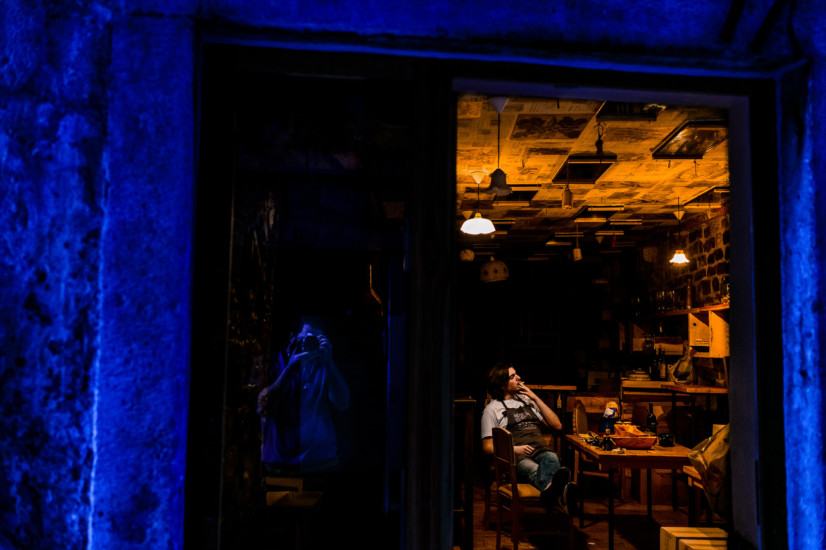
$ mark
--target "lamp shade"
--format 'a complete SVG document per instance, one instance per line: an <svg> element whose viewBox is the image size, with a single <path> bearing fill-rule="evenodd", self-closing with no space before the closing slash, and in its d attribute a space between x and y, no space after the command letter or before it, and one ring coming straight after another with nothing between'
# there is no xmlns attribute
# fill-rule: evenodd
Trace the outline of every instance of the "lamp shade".
<svg viewBox="0 0 826 550"><path fill-rule="evenodd" d="M683 249L678 249L670 260L670 263L679 264L685 264L689 262L688 258L685 255Z"/></svg>
<svg viewBox="0 0 826 550"><path fill-rule="evenodd" d="M507 183L505 172L498 168L490 174L491 180L490 186L483 191L488 194L494 194L497 196L507 196L512 192L512 188Z"/></svg>
<svg viewBox="0 0 826 550"><path fill-rule="evenodd" d="M492 256L491 259L483 264L480 269L480 278L482 282L492 282L501 281L507 279L509 275L507 266L504 262L495 260Z"/></svg>
<svg viewBox="0 0 826 550"><path fill-rule="evenodd" d="M566 185L562 194L562 207L567 209L572 207L573 203L572 196L572 192L567 184Z"/></svg>
<svg viewBox="0 0 826 550"><path fill-rule="evenodd" d="M495 230L493 223L488 219L482 217L481 213L477 212L474 217L467 220L462 224L461 229L463 233L474 235L487 234L493 233Z"/></svg>
<svg viewBox="0 0 826 550"><path fill-rule="evenodd" d="M581 249L578 247L573 249L573 260L576 261L580 261L582 258L582 253Z"/></svg>

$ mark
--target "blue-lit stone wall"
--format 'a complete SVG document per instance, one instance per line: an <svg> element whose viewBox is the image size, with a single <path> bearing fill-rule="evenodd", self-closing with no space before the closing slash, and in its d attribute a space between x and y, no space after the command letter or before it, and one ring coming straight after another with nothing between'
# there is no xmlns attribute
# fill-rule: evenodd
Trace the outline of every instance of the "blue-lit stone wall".
<svg viewBox="0 0 826 550"><path fill-rule="evenodd" d="M725 26L731 3L711 0L644 1L392 1L343 2L330 0L98 2L4 0L0 6L0 409L0 548L181 548L189 365L189 323L195 151L194 85L197 65L194 48L199 26L273 30L271 37L300 33L358 40L378 37L419 39L435 54L451 48L520 61L527 47L572 66L705 74L731 74L775 58L807 60L809 76L779 88L786 100L780 110L781 200L785 413L798 415L801 436L787 442L788 524L790 549L824 548L823 389L820 342L824 340L823 217L826 143L825 9L821 0L746 2L733 27Z"/></svg>
<svg viewBox="0 0 826 550"><path fill-rule="evenodd" d="M826 507L826 444L824 430L825 355L826 325L824 268L826 264L826 223L822 214L826 201L826 66L826 7L822 2L806 1L801 4L791 20L800 47L810 62L808 80L781 79L782 99L780 109L779 133L781 172L785 177L781 182L781 224L783 320L784 328L784 411L788 426L800 426L800 434L787 438L786 466L789 548L826 548L826 523L823 512Z"/></svg>

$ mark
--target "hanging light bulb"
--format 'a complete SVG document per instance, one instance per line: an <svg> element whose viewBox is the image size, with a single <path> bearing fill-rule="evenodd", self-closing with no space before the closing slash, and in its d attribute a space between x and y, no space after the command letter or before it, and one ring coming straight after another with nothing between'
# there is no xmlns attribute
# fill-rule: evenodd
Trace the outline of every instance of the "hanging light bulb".
<svg viewBox="0 0 826 550"><path fill-rule="evenodd" d="M677 249L674 254L672 258L670 259L670 263L679 264L685 264L689 262L688 258L685 255L683 249Z"/></svg>
<svg viewBox="0 0 826 550"><path fill-rule="evenodd" d="M491 180L490 184L485 191L488 194L494 194L497 196L506 196L512 193L512 188L507 184L506 173L499 167L500 157L500 142L501 120L501 113L508 101L508 97L498 97L490 97L489 101L497 112L497 167L490 175Z"/></svg>
<svg viewBox="0 0 826 550"><path fill-rule="evenodd" d="M683 249L677 249L672 257L669 261L671 263L680 265L685 264L689 262L689 260L686 256ZM678 237L679 239L680 227L681 219L684 213L680 210L679 197L678 198L678 203L677 210L674 214L678 220Z"/></svg>
<svg viewBox="0 0 826 550"><path fill-rule="evenodd" d="M463 233L471 235L489 234L494 232L495 228L492 222L488 219L482 217L481 213L477 211L475 214L474 216L466 220L462 225L460 229ZM480 202L479 195L479 180L477 180L477 210ZM474 172L474 178L476 178L476 174Z"/></svg>
<svg viewBox="0 0 826 550"><path fill-rule="evenodd" d="M481 213L477 212L474 217L467 220L462 224L461 229L462 232L470 235L489 234L494 232L495 228L492 222L488 219L482 217Z"/></svg>

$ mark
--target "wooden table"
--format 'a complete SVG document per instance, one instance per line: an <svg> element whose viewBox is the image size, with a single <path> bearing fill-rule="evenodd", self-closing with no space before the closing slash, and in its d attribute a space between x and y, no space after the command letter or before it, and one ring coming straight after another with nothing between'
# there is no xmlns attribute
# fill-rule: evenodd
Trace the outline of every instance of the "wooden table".
<svg viewBox="0 0 826 550"><path fill-rule="evenodd" d="M660 469L681 470L683 466L688 465L689 461L687 457L690 449L679 444L672 447L662 447L655 445L649 450L626 450L622 453L607 451L589 445L577 435L567 434L564 442L576 452L583 454L596 463L601 471L608 472L610 486L614 485L614 474L618 468L624 468L646 470L647 480L647 514L649 523L653 525L652 505L651 470ZM614 550L614 493L612 489L609 498L609 550Z"/></svg>

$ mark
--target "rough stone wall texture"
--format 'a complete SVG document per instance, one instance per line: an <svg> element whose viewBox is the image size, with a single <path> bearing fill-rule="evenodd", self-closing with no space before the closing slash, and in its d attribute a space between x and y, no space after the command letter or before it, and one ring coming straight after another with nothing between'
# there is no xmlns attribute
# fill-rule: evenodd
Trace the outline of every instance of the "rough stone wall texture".
<svg viewBox="0 0 826 550"><path fill-rule="evenodd" d="M87 544L94 459L95 364L99 352L101 241L107 180L104 156L107 130L108 10L73 12L69 2L61 13L49 12L28 3L4 3L0 11L2 51L0 58L0 211L0 378L0 462L4 471L0 485L0 548L79 548Z"/></svg>
<svg viewBox="0 0 826 550"><path fill-rule="evenodd" d="M636 314L651 314L720 304L728 300L726 289L729 271L730 222L725 208L709 212L708 219L683 226L680 230L660 241L641 248L632 277L638 290L634 297ZM676 265L669 262L676 249L683 249L690 263L683 265Z"/></svg>
<svg viewBox="0 0 826 550"><path fill-rule="evenodd" d="M780 91L803 99L780 108L784 323L787 414L798 413L807 435L792 443L787 464L790 548L823 547L822 392L823 290L819 274L824 263L823 222L813 213L824 211L823 177L826 172L826 51L826 9L820 0L747 2L733 28L725 25L732 1L526 1L516 4L488 1L361 2L346 6L334 1L209 1L84 2L3 0L0 6L0 391L0 548L177 548L182 546L183 483L188 365L188 323L193 170L194 28L222 23L272 33L343 33L336 36L425 38L433 51L452 45L519 60L525 46L540 47L547 56L588 68L587 57L609 67L623 54L622 65L652 63L658 70L692 72L709 65L738 68L794 58L809 60L807 79Z"/></svg>

